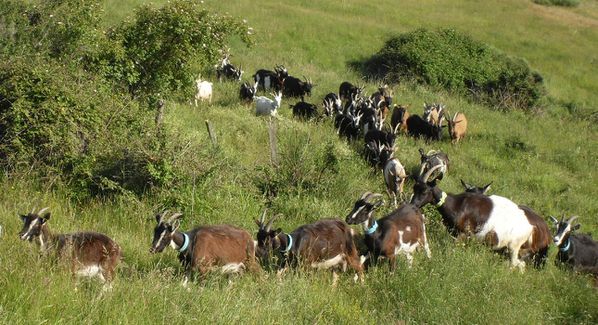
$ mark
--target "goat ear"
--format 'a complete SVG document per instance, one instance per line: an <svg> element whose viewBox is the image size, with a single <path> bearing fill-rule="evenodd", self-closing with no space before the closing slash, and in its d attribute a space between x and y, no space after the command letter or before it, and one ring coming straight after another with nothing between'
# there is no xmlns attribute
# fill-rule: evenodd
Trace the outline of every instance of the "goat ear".
<svg viewBox="0 0 598 325"><path fill-rule="evenodd" d="M484 194L491 189L491 186L492 182L488 184L483 187L483 192Z"/></svg>
<svg viewBox="0 0 598 325"><path fill-rule="evenodd" d="M22 222L25 223L26 221L27 216L25 215L21 215L19 216Z"/></svg>
<svg viewBox="0 0 598 325"><path fill-rule="evenodd" d="M578 230L581 226L581 224L577 223L579 224L577 224L572 227L572 231Z"/></svg>
<svg viewBox="0 0 598 325"><path fill-rule="evenodd" d="M554 224L557 225L559 222L559 220L552 216L549 216L549 217Z"/></svg>
<svg viewBox="0 0 598 325"><path fill-rule="evenodd" d="M281 234L280 233L282 232L282 228L278 228L274 231L275 235Z"/></svg>
<svg viewBox="0 0 598 325"><path fill-rule="evenodd" d="M45 223L45 221L49 220L51 216L51 214L52 213L48 212L42 216L39 217L42 219L42 223Z"/></svg>

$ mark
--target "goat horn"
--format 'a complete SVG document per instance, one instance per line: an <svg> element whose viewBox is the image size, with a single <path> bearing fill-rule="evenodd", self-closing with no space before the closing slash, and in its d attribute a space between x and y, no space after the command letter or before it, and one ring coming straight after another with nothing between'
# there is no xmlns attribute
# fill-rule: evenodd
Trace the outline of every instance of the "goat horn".
<svg viewBox="0 0 598 325"><path fill-rule="evenodd" d="M37 215L40 216L49 209L49 207L45 207L38 211Z"/></svg>
<svg viewBox="0 0 598 325"><path fill-rule="evenodd" d="M263 209L265 210L263 211L259 220L260 226L263 226L265 218L267 211L267 209Z"/></svg>
<svg viewBox="0 0 598 325"><path fill-rule="evenodd" d="M159 218L158 223L164 222L163 221L164 217L171 211L168 210L164 210L159 216Z"/></svg>
<svg viewBox="0 0 598 325"><path fill-rule="evenodd" d="M421 180L423 181L421 182L427 182L428 180L428 179L435 170L440 168L443 166L441 165L436 165L429 170L424 175Z"/></svg>
<svg viewBox="0 0 598 325"><path fill-rule="evenodd" d="M573 224L573 220L574 221L578 218L580 217L578 216L573 216L567 221L570 225Z"/></svg>
<svg viewBox="0 0 598 325"><path fill-rule="evenodd" d="M268 222L265 228L265 229L267 232L270 231L273 223L277 218L281 216L281 214L276 214L278 215L273 216Z"/></svg>
<svg viewBox="0 0 598 325"><path fill-rule="evenodd" d="M365 201L366 202L370 202L372 199L382 197L382 194L375 193L369 192L365 192L360 199Z"/></svg>
<svg viewBox="0 0 598 325"><path fill-rule="evenodd" d="M31 211L30 214L34 214L35 212L35 208L36 210L35 206Z"/></svg>
<svg viewBox="0 0 598 325"><path fill-rule="evenodd" d="M174 221L180 218L183 214L181 213L174 213L169 219L168 221L169 223Z"/></svg>

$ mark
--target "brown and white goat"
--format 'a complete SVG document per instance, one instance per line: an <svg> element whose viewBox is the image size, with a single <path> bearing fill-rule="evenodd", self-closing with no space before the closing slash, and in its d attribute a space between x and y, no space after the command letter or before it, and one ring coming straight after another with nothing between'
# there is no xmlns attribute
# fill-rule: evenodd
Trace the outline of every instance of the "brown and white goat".
<svg viewBox="0 0 598 325"><path fill-rule="evenodd" d="M424 108L423 119L430 124L434 126L442 126L444 118L444 112L445 106L441 104L430 104L424 103Z"/></svg>
<svg viewBox="0 0 598 325"><path fill-rule="evenodd" d="M552 239L549 227L543 218L530 208L520 204L519 207L525 214L529 223L533 226L532 240L525 243L521 248L520 257L525 260L531 260L536 268L544 266ZM462 179L461 182L465 189L465 192L485 194L489 191L492 182L482 187L478 187L470 184L466 184Z"/></svg>
<svg viewBox="0 0 598 325"><path fill-rule="evenodd" d="M448 194L437 187L435 179L428 182L430 175L441 166L436 166L419 178L414 186L411 203L419 207L434 203L440 213L444 223L451 232L456 235L468 235L472 234L479 240L487 243L495 250L506 248L510 251L512 267L519 267L522 271L525 265L524 261L520 260L519 254L523 245L533 243L533 237L534 227L528 220L527 216L528 212L509 199L496 195L488 196L476 193Z"/></svg>
<svg viewBox="0 0 598 325"><path fill-rule="evenodd" d="M383 147L381 151L379 159L382 164L383 168L382 168L387 192L389 196L389 198L393 200L393 207L397 208L397 196L399 196L402 200L404 183L408 176L403 165L401 163L398 158L394 157L395 147Z"/></svg>
<svg viewBox="0 0 598 325"><path fill-rule="evenodd" d="M466 135L467 129L467 120L465 115L460 112L456 112L453 118L448 120L448 126L449 134L452 140L452 143L457 143Z"/></svg>
<svg viewBox="0 0 598 325"><path fill-rule="evenodd" d="M214 270L220 270L223 274L240 273L246 268L251 271L255 271L259 268L255 259L255 244L250 234L245 230L229 225L220 225L200 226L186 232L179 231L181 213L175 213L165 220L168 210L155 216L157 223L155 227L152 245L150 249L150 253L161 253L168 244L178 252L178 259L186 270L183 286L186 287L193 272L198 271L201 277Z"/></svg>
<svg viewBox="0 0 598 325"><path fill-rule="evenodd" d="M391 117L391 127L394 133L395 134L402 133L407 134L408 131L407 126L407 120L410 115L407 110L408 106L399 105L395 105Z"/></svg>
<svg viewBox="0 0 598 325"><path fill-rule="evenodd" d="M431 252L428 244L425 227L424 216L419 208L411 204L403 204L397 209L379 220L375 220L374 211L383 204L382 195L366 192L355 203L353 210L347 216L345 221L349 224L361 224L364 230L366 247L368 247L370 263L375 263L380 256L388 258L391 270L394 270L396 266L395 259L397 255L402 254L406 256L410 268L414 260L412 255L418 247L423 247L428 258L431 258Z"/></svg>
<svg viewBox="0 0 598 325"><path fill-rule="evenodd" d="M448 171L450 163L449 158L447 154L441 151L431 150L426 154L422 148L419 148L418 152L420 153L420 168L419 177L423 176L426 172L430 170L436 166L441 166L435 170L437 170L436 175L434 179L442 180L444 176Z"/></svg>
<svg viewBox="0 0 598 325"><path fill-rule="evenodd" d="M26 215L19 216L23 222L23 227L19 234L20 240L36 241L44 255L55 255L58 259L68 263L71 271L74 275L79 276L92 277L97 276L104 284L104 290L111 289L111 282L114 278L115 274L115 270L122 257L122 252L120 247L114 240L103 234L95 232L79 232L63 234L53 234L49 228L47 222L50 218L50 213L46 207L36 213L33 211Z"/></svg>
<svg viewBox="0 0 598 325"><path fill-rule="evenodd" d="M259 228L257 235L257 248L258 254L262 259L266 259L273 254L279 258L279 270L282 271L289 266L300 266L318 269L333 269L333 285L337 280L335 269L340 267L344 272L349 265L356 273L355 280L360 279L363 283L363 267L356 247L353 240L353 231L344 221L337 219L325 219L301 226L290 233L285 233L279 228L272 231L272 225L276 216L265 223L265 210L260 219L255 221Z"/></svg>

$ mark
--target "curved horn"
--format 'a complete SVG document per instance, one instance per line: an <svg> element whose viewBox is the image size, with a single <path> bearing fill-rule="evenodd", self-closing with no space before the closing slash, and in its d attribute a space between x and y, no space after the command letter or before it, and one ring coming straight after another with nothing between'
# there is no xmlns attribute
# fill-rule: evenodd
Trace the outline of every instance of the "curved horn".
<svg viewBox="0 0 598 325"><path fill-rule="evenodd" d="M164 218L170 211L168 210L164 210L161 214L158 215L159 217L160 218L156 218L158 223L159 223L163 222Z"/></svg>
<svg viewBox="0 0 598 325"><path fill-rule="evenodd" d="M383 195L378 193L377 193L368 192L364 193L360 199L365 201L369 203L372 199L379 198L383 197Z"/></svg>
<svg viewBox="0 0 598 325"><path fill-rule="evenodd" d="M423 181L421 182L427 182L428 180L428 179L435 170L440 168L443 166L441 165L436 165L429 170L424 175L421 180Z"/></svg>
<svg viewBox="0 0 598 325"><path fill-rule="evenodd" d="M274 216L268 221L268 222L265 228L265 229L268 233L271 229L273 223L276 219L282 215L283 214L278 214Z"/></svg>
<svg viewBox="0 0 598 325"><path fill-rule="evenodd" d="M168 223L170 223L180 218L183 214L181 213L175 213L168 219Z"/></svg>
<svg viewBox="0 0 598 325"><path fill-rule="evenodd" d="M37 215L40 216L50 208L48 207L44 207L46 208L43 208L37 212Z"/></svg>
<svg viewBox="0 0 598 325"><path fill-rule="evenodd" d="M573 216L566 222L569 223L571 225L572 225L574 221L578 218L580 217L578 216Z"/></svg>

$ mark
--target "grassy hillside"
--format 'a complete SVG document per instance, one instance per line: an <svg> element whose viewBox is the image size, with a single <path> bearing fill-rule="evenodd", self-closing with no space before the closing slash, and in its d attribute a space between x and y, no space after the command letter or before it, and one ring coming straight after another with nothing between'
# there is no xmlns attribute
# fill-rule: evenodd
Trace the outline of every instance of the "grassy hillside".
<svg viewBox="0 0 598 325"><path fill-rule="evenodd" d="M367 274L365 285L354 284L349 273L333 289L329 272L288 273L282 278L267 272L234 278L232 282L213 274L204 285L194 284L188 292L181 287L182 273L173 250L155 256L148 253L154 224L153 213L165 205L178 206L185 215L183 230L199 224L230 223L256 232L254 221L265 206L285 216L276 224L286 230L325 217L344 217L363 191L385 191L380 173L371 171L358 154L361 144L350 145L338 139L329 122L309 123L292 120L286 99L277 123L282 166L277 170L270 167L267 120L253 116L252 108L237 104L237 83L215 84L214 104L194 108L184 103L166 103L166 122L184 145L176 162L181 166L195 166L185 187L175 191L167 189L141 197L123 196L111 201L72 202L68 194L52 188L52 179L33 179L28 175L4 177L0 183L0 212L5 233L0 242L0 323L210 323L394 323L400 321L420 323L596 323L598 319L598 294L587 278L553 266L554 250L544 270L510 271L506 259L475 242L453 243L434 209L426 206L427 227L433 258L417 253L412 270L401 258L395 274L389 274L387 266L376 267ZM598 77L590 72L595 64L598 39L598 6L595 1L582 1L578 8L544 8L529 1L386 1L375 3L364 1L260 1L234 1L205 1L207 7L247 19L256 32L257 45L249 50L233 40L233 63L242 64L248 76L258 69L284 63L294 75L311 77L317 85L310 101L318 104L325 93L338 90L339 82L361 80L358 73L348 68L350 62L370 56L378 50L389 35L422 27L453 27L510 54L523 57L545 77L551 97L569 104L581 117L557 106L535 116L519 112L501 113L434 90L408 83L393 86L396 102L410 104L413 111L419 112L424 101L444 102L451 111L465 111L469 120L469 136L456 147L445 141L428 145L418 140L399 138L397 156L411 172L418 164L417 148L441 149L450 155L452 167L440 188L450 192L460 192L459 178L478 184L494 181L492 192L530 206L543 215L579 215L583 231L598 231L597 175L598 131L587 116L598 106ZM124 248L125 256L112 292L98 298L99 283L82 281L78 286L60 266L40 258L34 246L16 239L21 224L16 215L47 205L52 210L51 229L64 232L90 228L110 235ZM139 1L107 1L106 14L112 22L120 21ZM203 121L210 120L217 132L218 148L211 147ZM266 187L278 195L263 195ZM371 94L376 84L366 84Z"/></svg>

